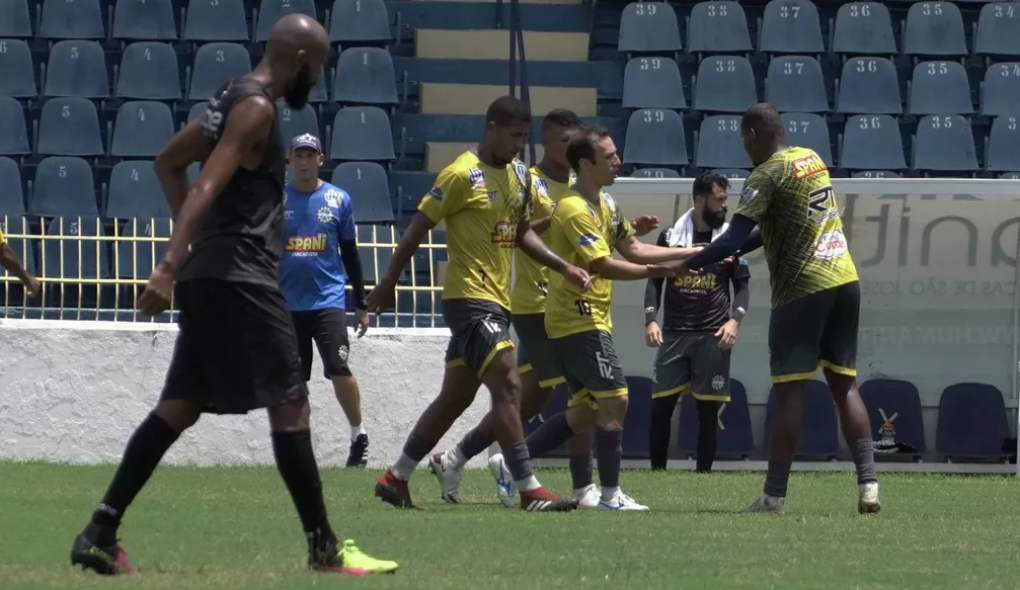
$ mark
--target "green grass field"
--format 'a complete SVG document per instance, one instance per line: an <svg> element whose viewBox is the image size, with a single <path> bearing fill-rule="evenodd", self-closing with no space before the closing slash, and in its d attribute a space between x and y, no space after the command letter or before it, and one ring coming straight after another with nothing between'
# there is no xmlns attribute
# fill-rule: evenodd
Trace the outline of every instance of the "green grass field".
<svg viewBox="0 0 1020 590"><path fill-rule="evenodd" d="M323 476L333 525L372 555L398 560L403 568L394 576L361 578L315 575L304 570L305 542L282 483L273 468L161 468L128 515L120 533L140 575L108 580L70 568L67 551L112 474L113 468L1 463L0 468L0 589L48 588L239 589L372 588L494 590L609 588L692 590L749 588L870 590L1015 588L1020 586L1020 483L1013 478L912 475L885 475L882 482L883 514L867 518L856 515L856 486L852 474L794 474L786 516L735 514L759 493L762 474L623 473L624 490L653 509L646 513L577 512L569 514L526 514L496 505L488 472L468 472L463 483L467 506L442 505L433 476L422 470L411 484L421 512L398 511L372 498L372 487L380 472L326 469ZM570 480L565 470L541 470L540 476L553 490L566 490Z"/></svg>

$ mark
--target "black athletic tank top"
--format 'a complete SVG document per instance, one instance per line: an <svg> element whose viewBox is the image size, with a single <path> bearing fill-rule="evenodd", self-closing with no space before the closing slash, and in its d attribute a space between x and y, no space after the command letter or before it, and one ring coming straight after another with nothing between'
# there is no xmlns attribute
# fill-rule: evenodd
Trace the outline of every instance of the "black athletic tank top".
<svg viewBox="0 0 1020 590"><path fill-rule="evenodd" d="M211 278L276 286L283 243L282 232L286 153L275 116L262 163L254 170L239 168L213 203L191 245L191 251L178 274L178 281L200 278ZM256 81L236 77L225 83L212 97L202 118L203 162L211 154L225 130L227 120L234 105L251 96L263 96L275 103L265 87Z"/></svg>

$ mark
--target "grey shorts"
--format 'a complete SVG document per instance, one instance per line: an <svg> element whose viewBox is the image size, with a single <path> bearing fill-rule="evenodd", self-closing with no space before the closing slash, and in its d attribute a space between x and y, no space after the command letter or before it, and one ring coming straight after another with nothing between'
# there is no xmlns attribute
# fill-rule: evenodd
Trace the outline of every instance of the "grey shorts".
<svg viewBox="0 0 1020 590"><path fill-rule="evenodd" d="M615 352L611 334L602 330L590 330L551 340L552 346L570 392L567 407L573 407L586 404L592 407L597 407L597 400L628 395L628 390L622 367Z"/></svg>
<svg viewBox="0 0 1020 590"><path fill-rule="evenodd" d="M521 314L513 316L512 321L514 330L518 336L517 362L520 373L533 371L542 388L554 387L565 382L562 370L556 359L555 351L545 329L545 314Z"/></svg>
<svg viewBox="0 0 1020 590"><path fill-rule="evenodd" d="M447 368L464 365L472 369L479 377L483 375L489 364L498 351L507 348L513 348L510 332L510 311L493 302L479 299L444 299L443 304L443 317L452 334L447 349L445 359Z"/></svg>
<svg viewBox="0 0 1020 590"><path fill-rule="evenodd" d="M698 334L670 333L663 334L663 343L659 348L655 360L653 378L654 380L652 399L691 392L697 400L728 401L730 397L730 350L719 349L718 338L711 334Z"/></svg>

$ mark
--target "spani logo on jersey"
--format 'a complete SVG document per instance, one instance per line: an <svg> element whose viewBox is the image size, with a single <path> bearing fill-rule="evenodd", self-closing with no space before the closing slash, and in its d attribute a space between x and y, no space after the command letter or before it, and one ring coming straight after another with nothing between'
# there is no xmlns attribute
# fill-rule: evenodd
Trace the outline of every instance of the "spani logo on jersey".
<svg viewBox="0 0 1020 590"><path fill-rule="evenodd" d="M314 255L326 251L328 244L328 235L325 233L319 233L313 236L293 236L288 239L285 247L286 251L302 256Z"/></svg>
<svg viewBox="0 0 1020 590"><path fill-rule="evenodd" d="M516 236L516 226L510 222L500 221L495 225L491 235L491 243L503 247L514 247Z"/></svg>
<svg viewBox="0 0 1020 590"><path fill-rule="evenodd" d="M579 236L578 242L579 246L584 247L590 246L598 242L599 238L596 234L589 232L585 232Z"/></svg>

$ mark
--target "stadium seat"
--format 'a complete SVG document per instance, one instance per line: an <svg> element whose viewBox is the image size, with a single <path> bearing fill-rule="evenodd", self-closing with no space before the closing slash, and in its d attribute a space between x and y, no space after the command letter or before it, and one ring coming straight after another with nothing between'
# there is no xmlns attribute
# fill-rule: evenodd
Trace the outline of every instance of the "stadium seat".
<svg viewBox="0 0 1020 590"><path fill-rule="evenodd" d="M268 40L270 31L276 22L284 16L294 13L304 14L318 20L317 12L314 0L260 0L257 23L254 38L255 42L264 42Z"/></svg>
<svg viewBox="0 0 1020 590"><path fill-rule="evenodd" d="M698 2L693 6L689 19L688 36L688 51L695 53L700 52L729 53L750 52L752 48L745 12L738 2L728 0L709 2Z"/></svg>
<svg viewBox="0 0 1020 590"><path fill-rule="evenodd" d="M241 45L233 43L210 43L200 47L196 53L188 96L189 100L207 100L229 79L245 75L251 71L251 59L247 50Z"/></svg>
<svg viewBox="0 0 1020 590"><path fill-rule="evenodd" d="M177 33L174 21L174 11L170 0L116 0L113 27L113 38L118 40L131 41L172 41L177 39Z"/></svg>
<svg viewBox="0 0 1020 590"><path fill-rule="evenodd" d="M37 148L36 153L43 155L78 156L104 156L104 150L96 107L89 99L74 97L49 99L43 106L40 117Z"/></svg>
<svg viewBox="0 0 1020 590"><path fill-rule="evenodd" d="M49 221L45 228L45 235L49 239L44 239L42 276L46 278L87 279L110 278L109 261L105 242L97 240L79 240L78 237L97 237L106 235L100 218L93 215L78 216L65 213L63 217L57 217ZM66 239L58 239L61 235Z"/></svg>
<svg viewBox="0 0 1020 590"><path fill-rule="evenodd" d="M996 118L992 124L986 151L986 169L995 172L1004 172L1020 170L1020 131L1017 126L1020 122L1020 115L1014 116L1001 116Z"/></svg>
<svg viewBox="0 0 1020 590"><path fill-rule="evenodd" d="M333 100L338 103L388 106L399 102L397 94L392 58L386 49L374 48L352 48L343 51L338 58L333 85Z"/></svg>
<svg viewBox="0 0 1020 590"><path fill-rule="evenodd" d="M54 40L65 39L101 39L105 37L105 30L103 24L103 15L99 0L76 0L72 2L65 0L43 0L38 36L43 39Z"/></svg>
<svg viewBox="0 0 1020 590"><path fill-rule="evenodd" d="M112 169L106 201L105 217L115 219L169 217L171 214L160 184L154 170L152 161L141 160L119 162Z"/></svg>
<svg viewBox="0 0 1020 590"><path fill-rule="evenodd" d="M156 218L140 218L128 220L120 231L113 271L117 278L146 280L151 274L153 267L160 261L169 242L152 240L152 238L160 238L169 239L171 232L171 220L168 216Z"/></svg>
<svg viewBox="0 0 1020 590"><path fill-rule="evenodd" d="M908 445L916 450L912 455L924 454L927 450L919 391L911 382L892 379L869 379L859 386L860 395L868 412L873 440L878 441L881 437L881 432L886 420L890 421L894 429L896 442Z"/></svg>
<svg viewBox="0 0 1020 590"><path fill-rule="evenodd" d="M0 4L0 38L10 39L15 38L28 38L32 37L32 23L28 4L28 0L3 0Z"/></svg>
<svg viewBox="0 0 1020 590"><path fill-rule="evenodd" d="M152 101L132 101L124 104L119 108L113 130L110 154L115 157L125 157L140 158L155 157L174 133L174 121L170 109L165 103Z"/></svg>
<svg viewBox="0 0 1020 590"><path fill-rule="evenodd" d="M676 14L672 6L664 2L639 2L628 4L624 7L619 28L618 51L625 53L667 53L680 51L682 47Z"/></svg>
<svg viewBox="0 0 1020 590"><path fill-rule="evenodd" d="M193 105L189 110L187 118L188 123L197 118L202 116L208 106L208 101L202 101ZM279 114L279 103L278 104L278 116ZM282 129L280 134L283 135Z"/></svg>
<svg viewBox="0 0 1020 590"><path fill-rule="evenodd" d="M844 130L839 163L841 168L852 170L901 170L906 168L902 139L897 121L888 115L859 115L848 118Z"/></svg>
<svg viewBox="0 0 1020 590"><path fill-rule="evenodd" d="M377 107L346 107L339 110L335 115L332 128L332 138L329 153L329 160L366 161L394 160L393 139L389 118L383 110Z"/></svg>
<svg viewBox="0 0 1020 590"><path fill-rule="evenodd" d="M25 208L22 178L19 165L13 160L6 157L0 157L0 217L7 216L19 216L25 214Z"/></svg>
<svg viewBox="0 0 1020 590"><path fill-rule="evenodd" d="M379 278L386 270L390 262L395 246L378 245L381 244L397 244L400 237L394 226L376 225L359 225L356 227L359 256L366 285L373 285L377 283Z"/></svg>
<svg viewBox="0 0 1020 590"><path fill-rule="evenodd" d="M707 116L701 123L697 146L696 159L696 166L700 168L751 168L752 164L749 157L744 150L740 130L741 116Z"/></svg>
<svg viewBox="0 0 1020 590"><path fill-rule="evenodd" d="M713 169L713 172L719 174L729 179L740 179L747 178L749 171L742 169L723 168Z"/></svg>
<svg viewBox="0 0 1020 590"><path fill-rule="evenodd" d="M913 115L954 114L972 114L974 111L967 74L962 64L948 61L929 61L917 64L914 69L909 98L908 112Z"/></svg>
<svg viewBox="0 0 1020 590"><path fill-rule="evenodd" d="M323 139L321 133L316 109L312 105L307 105L302 109L295 111L288 106L284 101L277 101L277 116L281 134L289 150L290 141L295 137L308 133L320 138L321 143Z"/></svg>
<svg viewBox="0 0 1020 590"><path fill-rule="evenodd" d="M558 385L553 391L540 414L530 419L524 421L524 426L525 436L530 435L540 427L544 421L554 416L567 410L567 403L569 395L566 385Z"/></svg>
<svg viewBox="0 0 1020 590"><path fill-rule="evenodd" d="M896 42L889 10L885 5L879 2L853 2L841 5L836 16L832 52L840 54L865 55L891 55L897 53Z"/></svg>
<svg viewBox="0 0 1020 590"><path fill-rule="evenodd" d="M22 40L10 39L0 39L0 69L4 74L0 78L0 97L27 98L35 98L38 94L35 72L31 52L26 42Z"/></svg>
<svg viewBox="0 0 1020 590"><path fill-rule="evenodd" d="M92 167L84 159L73 157L50 157L42 160L36 169L34 185L28 204L28 214L38 216L98 216Z"/></svg>
<svg viewBox="0 0 1020 590"><path fill-rule="evenodd" d="M822 70L817 60L812 57L790 56L776 57L770 62L765 84L765 100L781 112L828 113L829 105Z"/></svg>
<svg viewBox="0 0 1020 590"><path fill-rule="evenodd" d="M623 429L622 451L625 458L647 458L649 450L648 431L650 425L651 397L653 386L652 380L646 377L626 376L629 401Z"/></svg>
<svg viewBox="0 0 1020 590"><path fill-rule="evenodd" d="M247 27L244 4L243 0L189 0L183 32L182 39L186 41L199 42L219 41L224 42L247 42L250 38Z"/></svg>
<svg viewBox="0 0 1020 590"><path fill-rule="evenodd" d="M766 5L761 26L761 44L759 51L767 53L819 54L825 51L817 7L809 0L772 0Z"/></svg>
<svg viewBox="0 0 1020 590"><path fill-rule="evenodd" d="M332 7L329 29L329 36L331 43L339 43L349 47L362 43L378 43L390 41L392 37L390 29L390 20L386 6L383 0L334 0Z"/></svg>
<svg viewBox="0 0 1020 590"><path fill-rule="evenodd" d="M836 105L836 112L843 114L901 114L903 109L896 69L892 62L885 58L870 57L849 59L843 66Z"/></svg>
<svg viewBox="0 0 1020 590"><path fill-rule="evenodd" d="M673 59L658 57L640 57L629 60L626 66L622 103L623 109L658 108L683 110L687 107L679 68Z"/></svg>
<svg viewBox="0 0 1020 590"><path fill-rule="evenodd" d="M375 224L383 224L395 222L390 197L389 182L386 171L381 165L371 162L349 162L340 164L333 170L331 183L347 191L351 198L356 223Z"/></svg>
<svg viewBox="0 0 1020 590"><path fill-rule="evenodd" d="M901 175L895 172L887 171L859 171L861 172L856 172L851 176L854 178L871 178L875 179L888 178L901 178Z"/></svg>
<svg viewBox="0 0 1020 590"><path fill-rule="evenodd" d="M742 458L752 454L754 446L748 401L745 386L739 381L731 378L730 385L731 402L721 403L718 421L717 458ZM699 422L694 395L684 395L681 400L680 417L677 436L677 447L682 453L696 453Z"/></svg>
<svg viewBox="0 0 1020 590"><path fill-rule="evenodd" d="M629 164L637 164L671 166L686 166L689 162L685 132L682 117L675 111L664 109L642 109L631 114L627 128L623 160Z"/></svg>
<svg viewBox="0 0 1020 590"><path fill-rule="evenodd" d="M1016 57L1020 55L1020 16L1013 2L991 2L982 6L974 38L974 53L978 55L986 55Z"/></svg>
<svg viewBox="0 0 1020 590"><path fill-rule="evenodd" d="M390 176L390 184L396 198L397 218L401 218L407 213L413 213L421 199L433 186L437 174L426 172L405 172L393 171Z"/></svg>
<svg viewBox="0 0 1020 590"><path fill-rule="evenodd" d="M948 2L918 2L910 5L903 31L903 47L905 55L942 56L962 56L968 54L962 17L959 9L955 4Z"/></svg>
<svg viewBox="0 0 1020 590"><path fill-rule="evenodd" d="M829 168L835 168L835 163L832 154L829 132L825 119L819 115L811 113L783 113L781 116L785 130L786 138L790 144L814 150Z"/></svg>
<svg viewBox="0 0 1020 590"><path fill-rule="evenodd" d="M676 170L665 168L644 168L634 171L630 176L634 178L680 178L680 174Z"/></svg>
<svg viewBox="0 0 1020 590"><path fill-rule="evenodd" d="M830 459L836 457L839 450L837 416L830 392L824 382L816 380L809 380L802 401L801 430L800 438L796 453L797 457ZM764 432L764 449L770 448L772 439L772 426L774 418L775 396L774 390L770 390Z"/></svg>
<svg viewBox="0 0 1020 590"><path fill-rule="evenodd" d="M1010 436L1010 429L1002 394L995 386L978 383L958 383L948 387L943 391L940 401L936 434L936 451L950 458L995 458L1005 456L1002 451L1004 440Z"/></svg>
<svg viewBox="0 0 1020 590"><path fill-rule="evenodd" d="M698 111L726 113L744 113L748 107L757 102L758 98L754 75L750 64L746 58L737 56L714 56L705 58L700 63L694 86L694 101L693 108Z"/></svg>
<svg viewBox="0 0 1020 590"><path fill-rule="evenodd" d="M110 97L110 90L104 52L99 43L95 41L79 40L66 40L55 43L50 50L43 95L57 97L79 97L96 99Z"/></svg>
<svg viewBox="0 0 1020 590"><path fill-rule="evenodd" d="M22 106L16 99L8 97L0 97L0 155L27 155L31 153L29 142L28 128L26 123L24 110Z"/></svg>
<svg viewBox="0 0 1020 590"><path fill-rule="evenodd" d="M1011 62L1009 63L1000 63L989 66L985 74L981 95L981 114L987 116L995 116L1012 114L1016 112L1017 97L1020 97L1020 62Z"/></svg>
<svg viewBox="0 0 1020 590"><path fill-rule="evenodd" d="M958 115L929 115L918 120L917 132L914 141L914 169L928 171L972 172L977 170L978 165L972 128L968 120Z"/></svg>
<svg viewBox="0 0 1020 590"><path fill-rule="evenodd" d="M171 101L180 100L182 96L177 55L172 46L158 42L135 42L125 47L121 59L115 95L120 98L143 100L166 100Z"/></svg>

